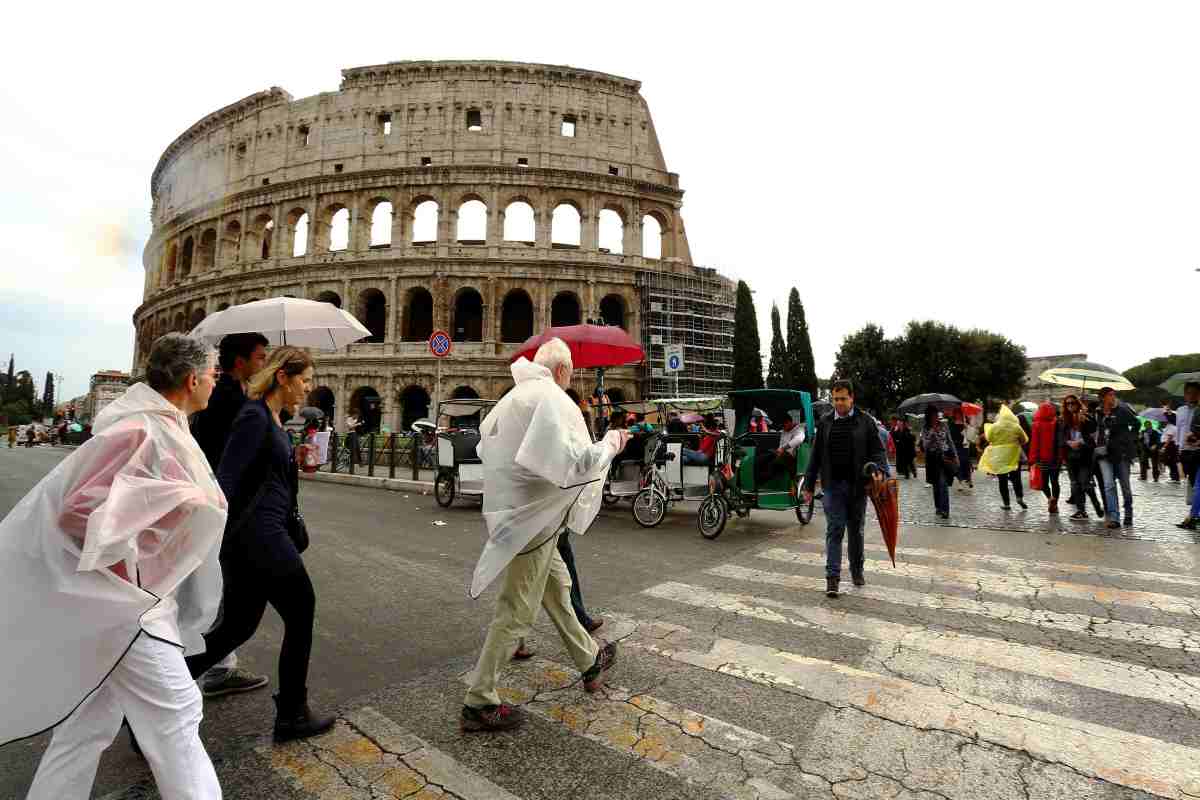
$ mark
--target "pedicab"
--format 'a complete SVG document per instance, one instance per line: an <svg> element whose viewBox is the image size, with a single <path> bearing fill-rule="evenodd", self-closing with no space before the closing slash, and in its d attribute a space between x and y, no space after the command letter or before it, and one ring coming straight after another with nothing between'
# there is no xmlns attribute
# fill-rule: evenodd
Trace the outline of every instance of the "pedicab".
<svg viewBox="0 0 1200 800"><path fill-rule="evenodd" d="M728 398L727 417L732 412L733 420L728 432L716 443L717 467L712 472L708 495L702 500L698 513L698 526L703 537L714 540L722 533L731 513L746 518L753 509L793 510L801 525L811 521L813 505L804 503L802 497L803 476L808 466L816 430L811 398L808 392L774 389L732 391ZM789 473L774 474L760 485L756 473L756 455L765 448L778 449L781 431L755 432L750 431L750 419L756 409L761 409L767 418L780 421L788 417L805 426L805 441L797 448L794 470Z"/></svg>
<svg viewBox="0 0 1200 800"><path fill-rule="evenodd" d="M625 449L613 459L610 465L603 490L602 501L606 506L614 506L622 500L634 498L642 488L645 469L644 456L648 445L652 456L655 452L657 432L632 436ZM625 414L653 414L656 409L652 403L639 401L609 403L599 407L607 410L610 414L615 411Z"/></svg>
<svg viewBox="0 0 1200 800"><path fill-rule="evenodd" d="M446 415L451 418L451 426L437 430L437 471L434 486L434 496L440 506L449 507L457 496L482 498L484 486L483 466L476 450L480 438L478 425L498 401L479 399L454 399L441 402L438 407L437 420Z"/></svg>
<svg viewBox="0 0 1200 800"><path fill-rule="evenodd" d="M703 501L709 494L710 473L716 464L686 463L684 450L698 451L704 434L688 432L671 432L664 427L655 433L653 442L646 445L643 454L643 467L639 489L633 501L633 517L642 527L654 527L661 523L672 503L686 501ZM670 412L702 414L720 411L725 406L725 397L689 397L685 398L663 398L646 401L658 410L660 420L665 420Z"/></svg>

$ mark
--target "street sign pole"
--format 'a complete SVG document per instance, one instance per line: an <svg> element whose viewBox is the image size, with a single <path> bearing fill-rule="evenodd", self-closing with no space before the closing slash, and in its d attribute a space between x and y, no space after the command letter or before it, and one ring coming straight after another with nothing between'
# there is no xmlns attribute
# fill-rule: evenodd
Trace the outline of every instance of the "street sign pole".
<svg viewBox="0 0 1200 800"><path fill-rule="evenodd" d="M436 360L436 372L434 392L433 421L436 427L438 423L438 409L440 405L440 396L442 377L442 360L450 355L452 351L452 340L447 332L440 330L436 330L431 333L428 343L429 349Z"/></svg>

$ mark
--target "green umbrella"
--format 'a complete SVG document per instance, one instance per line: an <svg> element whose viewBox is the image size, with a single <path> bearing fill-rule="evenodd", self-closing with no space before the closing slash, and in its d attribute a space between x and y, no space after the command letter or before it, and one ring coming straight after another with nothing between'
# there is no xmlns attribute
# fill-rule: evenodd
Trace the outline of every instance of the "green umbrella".
<svg viewBox="0 0 1200 800"><path fill-rule="evenodd" d="M1172 396L1182 396L1184 391L1184 384L1190 382L1200 382L1200 372L1187 372L1183 373L1176 373L1158 386L1165 390Z"/></svg>
<svg viewBox="0 0 1200 800"><path fill-rule="evenodd" d="M1104 365L1085 361L1069 361L1046 370L1039 375L1038 379L1044 382L1060 386L1083 389L1090 387L1096 390L1105 387L1110 387L1118 391L1130 391L1136 387L1117 371Z"/></svg>

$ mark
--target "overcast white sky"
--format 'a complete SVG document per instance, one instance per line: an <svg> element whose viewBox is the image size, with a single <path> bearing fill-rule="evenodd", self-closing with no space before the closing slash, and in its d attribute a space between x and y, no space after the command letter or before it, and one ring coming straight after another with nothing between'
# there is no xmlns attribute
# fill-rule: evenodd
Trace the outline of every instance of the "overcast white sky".
<svg viewBox="0 0 1200 800"><path fill-rule="evenodd" d="M717 14L695 4L610 2L602 3L482 3L369 5L337 10L327 3L152 5L133 15L112 4L21 4L6 10L0 98L0 351L43 380L47 369L65 374L67 396L82 394L95 369L130 367L133 311L142 298L141 250L149 235L149 177L164 146L205 113L275 84L299 97L338 89L341 67L420 58L492 58L563 64L615 73L642 81L669 166L686 190L684 213L694 260L748 281L755 290L765 357L769 352L769 307L796 284L805 303L819 374L828 375L841 338L870 320L896 334L910 318L931 318L1004 332L1034 355L1080 352L1122 370L1155 355L1196 350L1200 161L1200 2L1007 2L722 4Z"/></svg>

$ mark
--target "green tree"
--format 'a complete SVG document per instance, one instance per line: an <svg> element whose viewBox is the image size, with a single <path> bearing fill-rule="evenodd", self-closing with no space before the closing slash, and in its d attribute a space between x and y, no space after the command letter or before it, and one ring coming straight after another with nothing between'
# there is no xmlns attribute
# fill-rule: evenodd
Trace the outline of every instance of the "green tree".
<svg viewBox="0 0 1200 800"><path fill-rule="evenodd" d="M901 342L887 339L882 328L872 323L849 335L844 339L835 358L834 379L849 379L854 383L856 403L869 410L882 414L895 407L899 400L899 374L896 355L902 348Z"/></svg>
<svg viewBox="0 0 1200 800"><path fill-rule="evenodd" d="M809 392L812 397L817 397L818 384L813 353L804 308L797 290L794 286L789 293L786 350L787 358L784 376L787 388Z"/></svg>
<svg viewBox="0 0 1200 800"><path fill-rule="evenodd" d="M31 415L35 413L35 398L36 390L34 381L31 374L27 371L22 370L16 374L12 400L8 405L15 405L21 409L22 413Z"/></svg>
<svg viewBox="0 0 1200 800"><path fill-rule="evenodd" d="M899 359L898 368L901 398L923 393L935 392L959 395L963 388L962 334L955 328L936 321L913 321L908 323L899 345Z"/></svg>
<svg viewBox="0 0 1200 800"><path fill-rule="evenodd" d="M12 401L13 397L13 392L15 387L14 366L14 355L10 353L10 361L8 367L3 394L3 402L8 403Z"/></svg>
<svg viewBox="0 0 1200 800"><path fill-rule="evenodd" d="M780 316L777 305L772 304L771 315L772 332L771 351L770 359L766 381L766 386L773 389L788 388L785 378L785 370L787 359L787 352L781 331Z"/></svg>
<svg viewBox="0 0 1200 800"><path fill-rule="evenodd" d="M54 378L52 373L48 372L45 383L42 404L43 417L53 417L55 400L54 387Z"/></svg>
<svg viewBox="0 0 1200 800"><path fill-rule="evenodd" d="M1172 375L1181 372L1200 372L1200 353L1160 356L1126 370L1124 374L1136 387L1136 391L1122 394L1124 400L1142 405L1156 406L1168 398L1167 393L1158 386Z"/></svg>
<svg viewBox="0 0 1200 800"><path fill-rule="evenodd" d="M1025 348L1014 343L1002 335L980 329L972 329L961 334L960 376L959 395L964 400L1016 399L1023 392L1023 382L1028 366Z"/></svg>
<svg viewBox="0 0 1200 800"><path fill-rule="evenodd" d="M762 361L756 314L750 289L744 281L738 281L734 327L732 389L756 389L763 388Z"/></svg>

